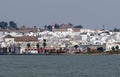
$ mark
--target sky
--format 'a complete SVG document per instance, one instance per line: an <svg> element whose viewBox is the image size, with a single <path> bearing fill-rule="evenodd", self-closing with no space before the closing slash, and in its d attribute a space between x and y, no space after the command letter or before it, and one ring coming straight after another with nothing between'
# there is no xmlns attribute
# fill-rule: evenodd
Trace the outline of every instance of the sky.
<svg viewBox="0 0 120 77"><path fill-rule="evenodd" d="M32 27L30 26L44 27L44 25L48 25L51 24L51 25L56 23L61 24L68 24L69 22L73 24L74 25L81 25L85 28L96 29L103 29L103 26L101 25L105 25L105 28L110 30L111 29L116 28L120 28L120 9L119 11L120 5L120 0L0 0L0 21L7 21L5 22L13 21L17 23L19 27L23 25Z"/></svg>

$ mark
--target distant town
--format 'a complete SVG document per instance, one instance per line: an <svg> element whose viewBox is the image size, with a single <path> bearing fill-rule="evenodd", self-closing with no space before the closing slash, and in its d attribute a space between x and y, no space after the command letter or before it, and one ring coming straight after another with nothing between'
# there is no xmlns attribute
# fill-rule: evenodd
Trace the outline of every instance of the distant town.
<svg viewBox="0 0 120 77"><path fill-rule="evenodd" d="M99 53L103 53L107 54L114 53L120 53L120 29L116 28L115 28L112 30L107 30L105 29L105 25L103 25L101 30L97 29L87 29L83 27L85 26L79 25L75 26L71 23L65 24L57 24L45 25L43 29L40 28L36 26L30 27L28 27L24 25L20 27L18 27L16 23L13 21L8 22L2 21L0 23L0 54L82 54Z"/></svg>

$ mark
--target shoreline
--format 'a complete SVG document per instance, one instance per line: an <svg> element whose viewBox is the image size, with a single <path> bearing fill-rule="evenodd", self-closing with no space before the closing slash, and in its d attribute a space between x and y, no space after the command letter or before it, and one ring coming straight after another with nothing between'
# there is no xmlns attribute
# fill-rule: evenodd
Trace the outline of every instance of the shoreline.
<svg viewBox="0 0 120 77"><path fill-rule="evenodd" d="M44 53L36 54L31 54L33 53L25 54L14 54L16 53L12 54L11 52L11 54L7 53L3 54L5 53L0 54L1 55L120 55L120 52L118 53L113 52L115 53L108 53L102 52L104 53L52 53L42 54Z"/></svg>

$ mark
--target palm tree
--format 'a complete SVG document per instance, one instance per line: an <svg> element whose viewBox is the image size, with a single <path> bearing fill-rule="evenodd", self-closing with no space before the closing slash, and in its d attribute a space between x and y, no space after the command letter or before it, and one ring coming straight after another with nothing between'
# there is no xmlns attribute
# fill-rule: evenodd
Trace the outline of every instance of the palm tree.
<svg viewBox="0 0 120 77"><path fill-rule="evenodd" d="M29 42L27 45L27 46L29 49L31 45L30 44Z"/></svg>
<svg viewBox="0 0 120 77"><path fill-rule="evenodd" d="M39 43L36 44L37 50L40 46Z"/></svg>
<svg viewBox="0 0 120 77"><path fill-rule="evenodd" d="M115 47L114 46L111 48L113 52L115 51Z"/></svg>
<svg viewBox="0 0 120 77"><path fill-rule="evenodd" d="M117 51L119 50L119 46L118 45L115 47Z"/></svg>
<svg viewBox="0 0 120 77"><path fill-rule="evenodd" d="M77 52L77 48L80 47L78 45L74 45L74 46Z"/></svg>
<svg viewBox="0 0 120 77"><path fill-rule="evenodd" d="M46 49L45 48L47 44L46 43L46 39L43 39L43 41L44 53L46 53Z"/></svg>
<svg viewBox="0 0 120 77"><path fill-rule="evenodd" d="M43 39L43 47L45 48L47 44L46 43L46 39Z"/></svg>

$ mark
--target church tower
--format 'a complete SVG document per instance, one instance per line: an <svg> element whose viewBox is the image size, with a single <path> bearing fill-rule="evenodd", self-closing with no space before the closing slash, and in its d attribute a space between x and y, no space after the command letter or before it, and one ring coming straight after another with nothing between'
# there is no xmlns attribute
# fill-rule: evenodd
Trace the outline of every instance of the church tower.
<svg viewBox="0 0 120 77"><path fill-rule="evenodd" d="M52 32L54 32L55 27L56 26L52 24Z"/></svg>

